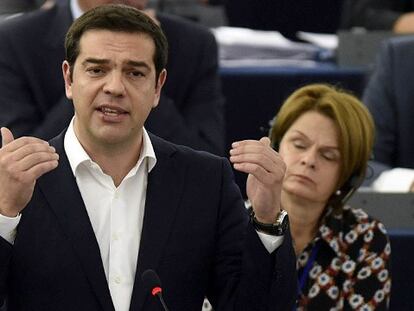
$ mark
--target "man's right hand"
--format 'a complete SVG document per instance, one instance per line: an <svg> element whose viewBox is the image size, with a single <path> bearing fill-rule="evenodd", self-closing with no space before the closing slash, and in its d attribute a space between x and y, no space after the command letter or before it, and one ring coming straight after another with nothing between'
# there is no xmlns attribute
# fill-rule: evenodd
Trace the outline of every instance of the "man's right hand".
<svg viewBox="0 0 414 311"><path fill-rule="evenodd" d="M36 180L41 176L57 167L59 157L54 148L49 145L46 141L33 137L22 137L15 140L9 128L1 127L2 145L0 149L0 212L3 216L14 217L18 215L25 207L32 197Z"/></svg>

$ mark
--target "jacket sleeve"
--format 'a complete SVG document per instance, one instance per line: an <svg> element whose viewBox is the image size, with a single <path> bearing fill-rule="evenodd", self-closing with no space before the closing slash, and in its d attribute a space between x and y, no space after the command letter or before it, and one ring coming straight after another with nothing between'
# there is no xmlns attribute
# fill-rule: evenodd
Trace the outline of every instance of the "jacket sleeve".
<svg viewBox="0 0 414 311"><path fill-rule="evenodd" d="M7 287L8 275L9 267L11 256L12 251L12 247L10 243L9 243L4 239L0 237L0 309L1 311L1 307L5 301L7 295L7 291L8 285Z"/></svg>
<svg viewBox="0 0 414 311"><path fill-rule="evenodd" d="M216 264L213 275L213 281L209 289L208 296L215 310L261 311L270 310L291 310L296 299L297 280L296 275L296 260L289 231L285 235L282 245L270 254L263 245L257 233L249 222L247 212L240 198L239 191L231 178L232 173L227 161L224 165L223 190L219 226L217 233L217 249L215 259Z"/></svg>
<svg viewBox="0 0 414 311"><path fill-rule="evenodd" d="M374 146L374 160L389 166L393 166L393 157L396 153L397 139L397 116L394 90L392 81L394 80L393 63L393 47L389 42L383 45L377 60L376 66L363 95L363 101L367 106L371 113L375 122L376 130L376 138Z"/></svg>

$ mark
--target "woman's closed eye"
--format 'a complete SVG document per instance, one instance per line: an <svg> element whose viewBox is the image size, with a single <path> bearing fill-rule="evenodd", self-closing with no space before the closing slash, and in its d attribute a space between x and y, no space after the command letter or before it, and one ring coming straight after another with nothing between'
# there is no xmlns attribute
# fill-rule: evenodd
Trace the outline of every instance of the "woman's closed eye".
<svg viewBox="0 0 414 311"><path fill-rule="evenodd" d="M293 143L293 145L296 149L303 150L307 148L307 145L302 141L298 140L294 140Z"/></svg>
<svg viewBox="0 0 414 311"><path fill-rule="evenodd" d="M323 151L321 154L323 158L329 161L337 161L339 158L339 154L335 151Z"/></svg>

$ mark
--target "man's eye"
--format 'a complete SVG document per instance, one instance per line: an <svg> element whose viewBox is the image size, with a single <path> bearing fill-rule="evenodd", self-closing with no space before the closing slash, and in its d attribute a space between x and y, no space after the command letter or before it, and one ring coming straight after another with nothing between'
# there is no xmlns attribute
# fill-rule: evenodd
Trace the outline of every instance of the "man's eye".
<svg viewBox="0 0 414 311"><path fill-rule="evenodd" d="M139 71L138 71L132 71L128 74L134 77L140 77L145 75L141 72Z"/></svg>
<svg viewBox="0 0 414 311"><path fill-rule="evenodd" d="M93 75L98 75L103 73L103 70L100 68L89 68L91 69L87 69L87 72Z"/></svg>

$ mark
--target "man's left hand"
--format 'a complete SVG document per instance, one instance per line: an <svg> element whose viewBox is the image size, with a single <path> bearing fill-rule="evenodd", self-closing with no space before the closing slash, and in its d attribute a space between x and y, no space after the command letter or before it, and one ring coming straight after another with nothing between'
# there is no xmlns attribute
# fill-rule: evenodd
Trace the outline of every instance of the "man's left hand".
<svg viewBox="0 0 414 311"><path fill-rule="evenodd" d="M264 137L259 140L246 140L233 143L230 152L230 159L235 169L248 174L246 191L249 199L252 204L257 220L263 223L274 223L277 215L281 208L280 202L281 198L281 193L283 181L286 169L286 165L278 153L271 148L269 138Z"/></svg>

